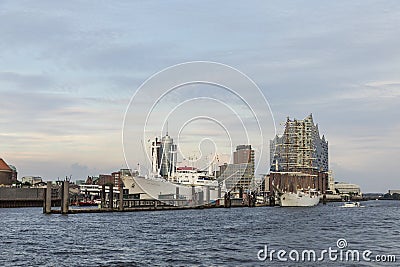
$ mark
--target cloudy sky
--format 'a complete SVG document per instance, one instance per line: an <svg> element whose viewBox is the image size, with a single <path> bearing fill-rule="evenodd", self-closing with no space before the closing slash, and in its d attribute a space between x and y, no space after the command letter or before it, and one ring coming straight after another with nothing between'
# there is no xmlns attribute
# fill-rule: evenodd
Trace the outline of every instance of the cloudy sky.
<svg viewBox="0 0 400 267"><path fill-rule="evenodd" d="M111 172L125 166L121 142L121 128L126 108L132 96L143 82L152 75L169 66L188 61L212 61L229 65L248 75L261 89L272 109L279 133L286 116L301 119L311 113L329 142L330 166L334 171L336 180L358 183L367 192L383 191L400 187L397 167L399 159L400 103L400 1L250 1L141 1L0 1L0 156L18 168L20 177L27 175L38 175L50 180L72 175L74 179Z"/></svg>

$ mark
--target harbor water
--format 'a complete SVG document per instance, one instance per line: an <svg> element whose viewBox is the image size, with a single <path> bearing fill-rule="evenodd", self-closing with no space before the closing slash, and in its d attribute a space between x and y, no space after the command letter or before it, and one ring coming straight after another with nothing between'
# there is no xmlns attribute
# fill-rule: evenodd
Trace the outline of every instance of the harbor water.
<svg viewBox="0 0 400 267"><path fill-rule="evenodd" d="M348 249L370 250L373 255L396 255L397 263L358 262L341 262L325 259L322 266L398 266L400 259L400 201L369 201L362 203L363 208L341 208L342 203L331 203L310 208L291 208L269 207L163 211L61 215L57 214L44 215L41 208L0 209L0 248L0 266L304 266L321 266L321 262L305 261L301 262L283 261L268 258L264 261L259 259L260 251L267 247L271 250L317 250L337 248L337 239L345 239Z"/></svg>

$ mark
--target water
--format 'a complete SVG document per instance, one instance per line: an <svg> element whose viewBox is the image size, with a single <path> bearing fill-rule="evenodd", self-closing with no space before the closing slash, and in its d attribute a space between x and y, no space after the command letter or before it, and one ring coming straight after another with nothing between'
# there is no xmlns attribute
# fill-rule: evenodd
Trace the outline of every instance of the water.
<svg viewBox="0 0 400 267"><path fill-rule="evenodd" d="M340 208L341 203L333 203L312 208L286 208L272 207L163 211L124 213L85 214L67 215L44 215L41 208L0 209L0 266L272 266L321 266L321 263L309 262L282 262L275 260L258 261L257 252L267 244L269 249L299 250L312 249L317 251L331 247L337 249L336 242L339 238L346 238L349 248L363 250L370 249L374 254L397 254L397 263L385 263L380 266L397 266L400 259L400 201L363 201L364 208ZM376 262L366 262L350 263L325 261L322 266L377 266Z"/></svg>

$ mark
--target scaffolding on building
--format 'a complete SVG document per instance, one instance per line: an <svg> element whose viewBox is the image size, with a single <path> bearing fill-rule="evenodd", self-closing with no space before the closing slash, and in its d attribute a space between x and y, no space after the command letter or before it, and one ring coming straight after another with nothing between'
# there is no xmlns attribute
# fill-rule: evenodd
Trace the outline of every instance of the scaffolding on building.
<svg viewBox="0 0 400 267"><path fill-rule="evenodd" d="M319 136L317 126L314 126L311 115L307 119L301 120L287 118L284 131L281 137L276 137L273 144L275 148L273 155L273 161L274 166L271 167L271 186L274 185L284 191L295 192L299 189L313 188L322 191L326 190L325 179L326 173L321 172L320 168L317 164L317 154L315 141Z"/></svg>
<svg viewBox="0 0 400 267"><path fill-rule="evenodd" d="M282 136L283 142L279 142L275 144L275 150L274 157L277 161L276 164L279 164L278 161L279 158L281 166L285 172L296 172L300 170L303 171L314 169L313 164L313 160L315 160L315 147L312 135L311 129L304 120L290 120L288 117L287 119L284 132Z"/></svg>

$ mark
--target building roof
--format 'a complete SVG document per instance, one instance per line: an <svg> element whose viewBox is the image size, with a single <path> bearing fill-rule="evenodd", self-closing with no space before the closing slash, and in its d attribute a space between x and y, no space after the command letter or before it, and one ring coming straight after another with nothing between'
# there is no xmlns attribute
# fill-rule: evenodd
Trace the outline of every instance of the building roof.
<svg viewBox="0 0 400 267"><path fill-rule="evenodd" d="M1 158L0 159L0 171L3 171L12 172L12 170L5 161Z"/></svg>

